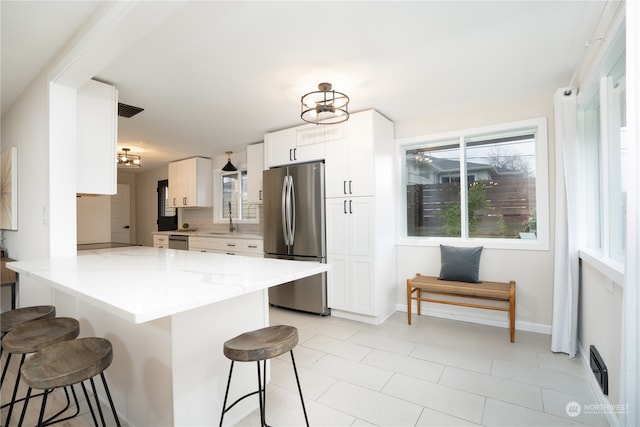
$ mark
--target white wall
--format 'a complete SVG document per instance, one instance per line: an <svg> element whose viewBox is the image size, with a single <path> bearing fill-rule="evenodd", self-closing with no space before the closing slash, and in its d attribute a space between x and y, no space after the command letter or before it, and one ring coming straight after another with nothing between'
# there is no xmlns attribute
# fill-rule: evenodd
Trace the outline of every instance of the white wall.
<svg viewBox="0 0 640 427"><path fill-rule="evenodd" d="M18 209L18 231L4 231L9 255L15 259L45 257L49 256L49 224L48 220L49 202L49 174L48 85L44 78L39 78L31 84L27 90L2 117L1 136L2 152L10 147L18 147L18 163L17 167L18 179L17 205Z"/></svg>
<svg viewBox="0 0 640 427"><path fill-rule="evenodd" d="M581 262L581 275L579 305L579 316L578 339L585 353L581 356L588 359L589 345L595 345L608 368L609 382L609 392L608 399L611 404L624 403L620 401L620 364L622 323L623 291L621 287L610 282L606 277L584 262Z"/></svg>
<svg viewBox="0 0 640 427"><path fill-rule="evenodd" d="M111 196L100 195L98 196L82 196L76 198L77 220L77 244L100 243L111 242L111 228L110 224L111 218Z"/></svg>
<svg viewBox="0 0 640 427"><path fill-rule="evenodd" d="M481 259L480 272L480 280L499 281L515 280L517 285L516 328L538 332L549 333L552 317L553 269L553 250L502 250L484 248ZM396 123L396 139L404 138L541 117L547 118L549 164L550 232L549 241L553 242L555 206L554 205L555 169L553 124L553 93L533 95L529 98L494 104L483 105L473 109L441 113ZM406 310L406 279L413 277L417 273L428 275L438 275L440 268L440 255L438 246L413 246L397 245L397 307L402 310ZM508 316L503 312L427 303L424 313L503 326L508 327Z"/></svg>

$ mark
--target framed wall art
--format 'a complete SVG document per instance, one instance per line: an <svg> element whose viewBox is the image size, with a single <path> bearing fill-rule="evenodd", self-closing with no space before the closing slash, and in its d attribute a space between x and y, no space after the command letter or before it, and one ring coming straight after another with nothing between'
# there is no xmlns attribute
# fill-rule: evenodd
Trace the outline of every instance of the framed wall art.
<svg viewBox="0 0 640 427"><path fill-rule="evenodd" d="M12 147L2 153L1 157L0 166L1 197L0 204L0 229L7 230L17 230L17 164L17 147Z"/></svg>

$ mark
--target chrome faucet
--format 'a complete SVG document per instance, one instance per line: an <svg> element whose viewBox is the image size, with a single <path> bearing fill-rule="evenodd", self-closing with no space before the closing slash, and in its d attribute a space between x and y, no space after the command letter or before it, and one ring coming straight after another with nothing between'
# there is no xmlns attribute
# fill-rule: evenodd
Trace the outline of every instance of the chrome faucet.
<svg viewBox="0 0 640 427"><path fill-rule="evenodd" d="M229 222L230 220L229 229L230 233L231 233L237 228L233 225L232 216L231 202L228 203L229 209Z"/></svg>

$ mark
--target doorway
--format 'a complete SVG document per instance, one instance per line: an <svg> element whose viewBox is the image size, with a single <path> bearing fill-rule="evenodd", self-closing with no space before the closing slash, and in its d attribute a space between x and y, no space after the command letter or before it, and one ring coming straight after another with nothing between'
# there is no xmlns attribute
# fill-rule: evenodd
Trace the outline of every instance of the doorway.
<svg viewBox="0 0 640 427"><path fill-rule="evenodd" d="M131 243L130 208L130 184L117 184L117 194L112 196L111 197L111 242L118 243Z"/></svg>

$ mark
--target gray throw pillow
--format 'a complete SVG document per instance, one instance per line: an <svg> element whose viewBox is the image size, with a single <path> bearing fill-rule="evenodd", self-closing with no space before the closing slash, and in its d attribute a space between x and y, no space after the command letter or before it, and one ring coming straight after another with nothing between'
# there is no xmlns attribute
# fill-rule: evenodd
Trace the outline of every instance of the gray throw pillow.
<svg viewBox="0 0 640 427"><path fill-rule="evenodd" d="M483 247L474 247L468 248L440 245L441 253L441 269L439 279L444 280L459 281L479 283L479 266L481 254Z"/></svg>

